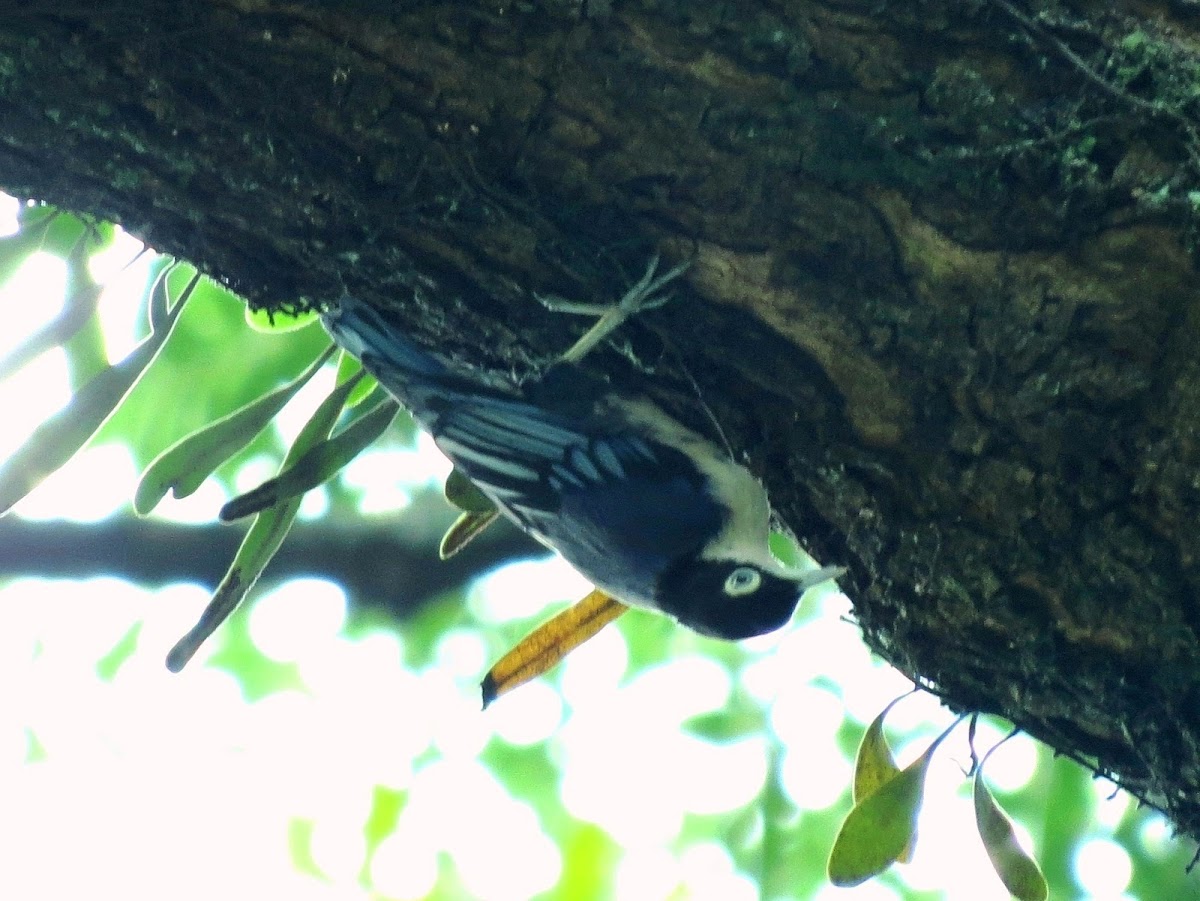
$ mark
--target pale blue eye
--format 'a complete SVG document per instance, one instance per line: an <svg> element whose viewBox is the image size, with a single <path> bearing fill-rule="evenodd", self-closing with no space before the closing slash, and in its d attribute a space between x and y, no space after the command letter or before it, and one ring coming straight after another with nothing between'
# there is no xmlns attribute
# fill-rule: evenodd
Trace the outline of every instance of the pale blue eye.
<svg viewBox="0 0 1200 901"><path fill-rule="evenodd" d="M724 592L728 595L734 597L743 596L755 592L760 586L762 582L762 574L756 569L747 565L734 569L727 578L724 587Z"/></svg>

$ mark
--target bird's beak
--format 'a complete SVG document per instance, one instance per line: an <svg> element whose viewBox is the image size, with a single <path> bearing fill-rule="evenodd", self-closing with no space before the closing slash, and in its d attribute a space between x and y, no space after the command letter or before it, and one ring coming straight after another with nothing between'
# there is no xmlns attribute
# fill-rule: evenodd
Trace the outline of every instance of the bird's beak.
<svg viewBox="0 0 1200 901"><path fill-rule="evenodd" d="M814 586L826 581L840 577L847 571L845 567L837 566L828 566L817 569L798 570L790 570L784 573L785 577L797 583L799 590L803 592Z"/></svg>

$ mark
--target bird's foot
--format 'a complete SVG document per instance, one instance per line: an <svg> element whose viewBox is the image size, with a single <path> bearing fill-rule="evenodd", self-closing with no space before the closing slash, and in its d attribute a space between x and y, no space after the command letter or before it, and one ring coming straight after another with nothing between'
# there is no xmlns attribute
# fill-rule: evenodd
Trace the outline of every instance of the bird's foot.
<svg viewBox="0 0 1200 901"><path fill-rule="evenodd" d="M642 312L654 309L666 303L672 297L669 292L663 293L661 289L684 273L692 265L690 259L661 274L657 274L659 257L656 253L651 259L645 273L625 294L617 303L608 305L574 302L556 296L534 295L542 304L552 311L565 313L596 316L598 321L569 349L560 357L560 362L578 363L598 344L606 339L628 319Z"/></svg>

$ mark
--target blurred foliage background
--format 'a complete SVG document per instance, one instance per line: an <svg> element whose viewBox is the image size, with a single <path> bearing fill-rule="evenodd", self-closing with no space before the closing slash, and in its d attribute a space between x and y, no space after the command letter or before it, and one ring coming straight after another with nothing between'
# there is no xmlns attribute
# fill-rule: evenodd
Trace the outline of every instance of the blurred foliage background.
<svg viewBox="0 0 1200 901"><path fill-rule="evenodd" d="M181 437L297 376L329 343L319 324L272 334L250 328L238 299L204 280L157 359L92 442L0 520L0 674L0 898L114 897L348 899L1000 899L1009 897L988 864L971 812L967 729L961 726L936 755L927 786L915 860L851 890L829 887L824 868L836 831L849 809L853 754L866 723L912 685L862 648L844 595L811 592L790 628L740 645L712 642L645 613L628 613L543 678L479 711L479 681L492 663L532 627L589 589L565 565L511 542L475 578L431 589L423 572L440 567L430 542L450 518L438 496L449 466L407 422L399 422L334 480L306 495L292 539L308 551L274 561L246 606L221 628L179 676L166 672L164 654L196 621L220 574L209 558L230 555L243 526L214 526L222 502L271 476L304 422L335 382L333 362L298 393L273 424L186 500L167 499L136 525L130 503L139 475L157 454ZM166 263L118 230L5 199L0 209L0 460L11 454L89 378L129 353L145 332L150 283ZM1052 899L1200 897L1197 879L1184 874L1194 850L1174 841L1165 823L1080 767L1019 736L988 762L988 780L1047 874ZM954 718L926 694L903 700L889 716L887 734L903 766ZM981 754L1007 733L1007 723L982 721L975 740ZM389 577L410 543L423 555L412 576Z"/></svg>

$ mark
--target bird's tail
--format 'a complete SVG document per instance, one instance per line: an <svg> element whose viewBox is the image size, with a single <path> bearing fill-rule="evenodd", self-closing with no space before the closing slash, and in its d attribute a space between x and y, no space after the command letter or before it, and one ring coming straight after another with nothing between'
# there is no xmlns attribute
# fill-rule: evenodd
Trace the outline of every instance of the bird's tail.
<svg viewBox="0 0 1200 901"><path fill-rule="evenodd" d="M344 294L335 307L322 316L325 327L339 345L361 360L374 358L388 368L402 375L406 374L418 380L448 374L448 367L433 354L416 343L406 335L400 323L386 313L348 294Z"/></svg>
<svg viewBox="0 0 1200 901"><path fill-rule="evenodd" d="M323 314L323 323L337 344L362 361L363 365L387 390L420 420L431 419L436 417L430 402L433 397L454 394L457 381L461 380L440 358L408 337L402 324L385 311L376 308L346 293L336 306Z"/></svg>

